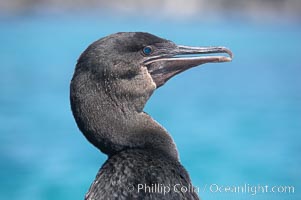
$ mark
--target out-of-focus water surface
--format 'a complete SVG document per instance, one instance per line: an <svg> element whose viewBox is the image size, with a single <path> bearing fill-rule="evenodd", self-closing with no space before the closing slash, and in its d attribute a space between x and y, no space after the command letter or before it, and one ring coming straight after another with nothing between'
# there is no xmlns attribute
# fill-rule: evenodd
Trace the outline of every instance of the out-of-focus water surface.
<svg viewBox="0 0 301 200"><path fill-rule="evenodd" d="M84 49L93 41L108 34L121 31L146 31L185 45L222 45L231 48L235 55L232 63L208 64L201 67L192 69L172 79L152 96L145 109L150 114L168 130L174 138L180 153L181 161L189 172L194 184L199 187L201 199L300 199L301 177L301 130L301 66L300 62L301 42L301 26L291 23L271 23L255 24L242 21L197 21L183 22L140 20L136 18L115 19L91 16L67 16L52 17L42 16L29 16L0 21L0 142L0 199L47 200L83 199L84 195L106 157L86 141L77 128L71 113L69 102L69 84L77 58ZM294 194L282 193L262 193L254 195L250 193L214 193L209 190L211 184L230 186L245 185L294 186L295 190Z"/></svg>

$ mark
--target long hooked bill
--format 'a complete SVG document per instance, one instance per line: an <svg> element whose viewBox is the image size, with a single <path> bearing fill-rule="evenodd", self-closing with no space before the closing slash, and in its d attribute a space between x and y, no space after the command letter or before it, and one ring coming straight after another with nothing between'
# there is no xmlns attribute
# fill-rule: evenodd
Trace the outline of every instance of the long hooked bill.
<svg viewBox="0 0 301 200"><path fill-rule="evenodd" d="M180 45L172 49L167 49L162 56L159 55L151 57L143 63L147 66L147 67L151 75L157 86L157 88L161 86L168 80L172 77L184 71L193 67L207 63L211 63L228 62L232 61L233 56L232 51L225 47L196 47L184 46ZM213 55L209 56L209 55L204 56L203 54L221 54L221 53L229 55L228 56L218 55Z"/></svg>

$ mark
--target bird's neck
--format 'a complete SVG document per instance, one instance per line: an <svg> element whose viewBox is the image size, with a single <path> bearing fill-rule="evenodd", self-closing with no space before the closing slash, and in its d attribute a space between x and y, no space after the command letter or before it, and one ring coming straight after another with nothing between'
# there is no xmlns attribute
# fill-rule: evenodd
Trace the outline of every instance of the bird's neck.
<svg viewBox="0 0 301 200"><path fill-rule="evenodd" d="M142 111L139 111L135 105L139 101L139 97L133 97L132 101L130 101L125 97L120 98L115 96L109 91L104 89L104 86L96 82L88 81L89 79L83 76L79 77L74 77L71 83L71 88L70 95L72 111L78 126L82 132L89 141L103 152L111 156L123 150L136 148L154 150L158 150L163 153L178 160L177 150L172 138L165 129L148 115Z"/></svg>

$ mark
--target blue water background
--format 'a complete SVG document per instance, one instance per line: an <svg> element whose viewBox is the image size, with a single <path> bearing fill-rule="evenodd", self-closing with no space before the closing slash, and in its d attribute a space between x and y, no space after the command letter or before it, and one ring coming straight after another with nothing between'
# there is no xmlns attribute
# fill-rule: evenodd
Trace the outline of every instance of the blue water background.
<svg viewBox="0 0 301 200"><path fill-rule="evenodd" d="M214 45L222 45L231 48L234 53L233 63L209 64L188 71L175 77L164 86L156 91L147 104L145 111L151 115L169 131L176 142L182 162L190 174L194 184L201 188L200 195L203 199L282 199L301 199L301 130L301 66L300 62L301 44L301 26L293 23L254 23L241 20L217 21L196 20L190 21L148 20L131 17L122 19L113 17L107 18L93 15L79 16L25 16L0 20L0 166L0 199L44 200L83 199L99 168L107 157L89 144L76 127L69 105L69 84L78 56L93 41L108 34L121 31L146 31L171 40L178 44L207 46ZM208 190L211 184L226 185L287 185L295 187L295 193L260 194L254 195L247 193L213 193Z"/></svg>

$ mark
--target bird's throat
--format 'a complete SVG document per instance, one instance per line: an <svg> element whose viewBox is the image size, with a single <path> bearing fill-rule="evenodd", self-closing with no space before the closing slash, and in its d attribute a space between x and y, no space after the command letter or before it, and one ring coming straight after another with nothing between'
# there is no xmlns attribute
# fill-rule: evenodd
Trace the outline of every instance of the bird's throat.
<svg viewBox="0 0 301 200"><path fill-rule="evenodd" d="M157 150L173 158L178 159L176 147L171 137L165 129L148 115L142 111L140 112L135 109L135 106L128 106L132 103L136 103L134 99L131 103L128 98L118 98L111 93L105 90L102 85L90 81L86 81L88 78L81 74L81 76L74 76L71 83L70 98L72 111L78 126L81 131L90 142L104 153L110 156L124 150L137 148L142 149Z"/></svg>

